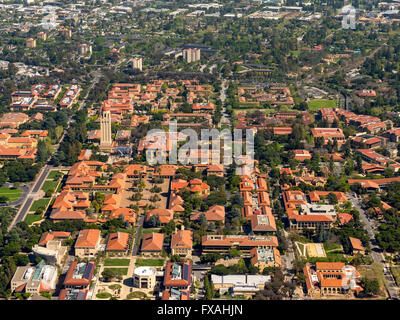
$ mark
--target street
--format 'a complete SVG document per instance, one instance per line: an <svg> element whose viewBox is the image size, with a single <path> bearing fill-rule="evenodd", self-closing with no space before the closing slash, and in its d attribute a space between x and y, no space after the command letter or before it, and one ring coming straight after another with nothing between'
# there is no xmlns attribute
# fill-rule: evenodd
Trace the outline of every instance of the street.
<svg viewBox="0 0 400 320"><path fill-rule="evenodd" d="M370 240L370 246L372 251L371 256L374 262L381 264L386 268L387 272L384 272L385 284L388 293L391 299L398 299L398 288L395 281L393 276L391 273L389 266L384 259L384 255L381 249L376 243L374 231L374 226L372 221L367 218L365 211L361 208L359 199L354 197L351 195L347 195L347 197L354 207L359 211L360 215L360 219L365 226L364 226L368 233Z"/></svg>

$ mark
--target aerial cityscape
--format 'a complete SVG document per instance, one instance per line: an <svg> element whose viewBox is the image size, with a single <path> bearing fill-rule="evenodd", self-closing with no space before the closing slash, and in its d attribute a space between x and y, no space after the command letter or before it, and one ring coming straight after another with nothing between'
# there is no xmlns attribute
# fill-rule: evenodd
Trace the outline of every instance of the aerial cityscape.
<svg viewBox="0 0 400 320"><path fill-rule="evenodd" d="M211 1L179 0L0 0L0 300L152 300L156 301L203 300L224 301L265 300L399 300L400 279L400 0L385 2L377 0L218 0Z"/></svg>

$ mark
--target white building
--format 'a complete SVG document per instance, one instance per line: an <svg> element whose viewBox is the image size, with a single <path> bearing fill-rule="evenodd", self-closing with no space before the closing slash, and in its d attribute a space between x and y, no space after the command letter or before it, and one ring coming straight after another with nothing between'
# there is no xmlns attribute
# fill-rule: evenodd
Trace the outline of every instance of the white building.
<svg viewBox="0 0 400 320"><path fill-rule="evenodd" d="M139 267L134 270L133 276L133 280L134 286L138 288L143 289L153 290L155 286L156 282L156 277L157 271L154 267L142 266L144 267Z"/></svg>
<svg viewBox="0 0 400 320"><path fill-rule="evenodd" d="M305 215L319 215L332 216L336 216L336 211L333 205L329 205L311 204L305 204L301 205L301 210L300 214Z"/></svg>
<svg viewBox="0 0 400 320"><path fill-rule="evenodd" d="M87 44L82 44L80 45L79 45L78 49L78 53L81 55L85 55L92 54L92 46Z"/></svg>
<svg viewBox="0 0 400 320"><path fill-rule="evenodd" d="M35 267L31 267L27 266L23 267L18 267L12 279L11 284L11 289L14 293L15 290L20 291L24 291L28 293L39 293L44 291L48 292L55 289L57 280L58 273L58 269L54 266L46 265L43 260Z"/></svg>
<svg viewBox="0 0 400 320"><path fill-rule="evenodd" d="M267 275L225 275L221 276L212 274L211 279L215 289L219 290L220 293L224 293L229 291L233 294L238 294L251 295L255 293L264 288L265 284L271 282L271 276Z"/></svg>
<svg viewBox="0 0 400 320"><path fill-rule="evenodd" d="M67 252L67 248L66 246L62 246L62 241L58 240L51 240L47 242L45 247L37 245L35 245L32 249L32 250L35 255L40 257L46 260L47 263L52 264L60 264L62 259L66 253Z"/></svg>
<svg viewBox="0 0 400 320"><path fill-rule="evenodd" d="M184 49L183 52L183 59L187 62L189 63L194 62L200 60L200 49L195 48L193 49Z"/></svg>
<svg viewBox="0 0 400 320"><path fill-rule="evenodd" d="M137 69L141 71L142 71L142 57L136 57L132 59L132 65L133 69Z"/></svg>

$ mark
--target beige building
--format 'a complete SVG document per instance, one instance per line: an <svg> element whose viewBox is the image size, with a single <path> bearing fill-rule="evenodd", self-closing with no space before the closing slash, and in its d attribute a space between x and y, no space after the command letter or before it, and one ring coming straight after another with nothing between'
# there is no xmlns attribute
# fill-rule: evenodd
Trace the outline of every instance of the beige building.
<svg viewBox="0 0 400 320"><path fill-rule="evenodd" d="M184 228L182 225L182 230L175 231L172 235L171 242L171 251L172 255L178 255L185 258L191 258L192 254L192 245L193 247L192 238L192 232L188 230L184 230Z"/></svg>
<svg viewBox="0 0 400 320"><path fill-rule="evenodd" d="M36 46L36 39L30 38L26 40L26 47L29 48L35 48Z"/></svg>
<svg viewBox="0 0 400 320"><path fill-rule="evenodd" d="M18 267L11 281L11 288L12 292L24 292L34 294L34 293L38 294L41 292L48 292L55 289L57 280L58 272L57 268L54 266L46 265L43 260L36 267L30 266Z"/></svg>
<svg viewBox="0 0 400 320"><path fill-rule="evenodd" d="M40 39L44 41L47 40L47 33L45 32L39 32L37 35L38 39Z"/></svg>
<svg viewBox="0 0 400 320"><path fill-rule="evenodd" d="M132 63L133 69L137 69L141 71L142 71L142 57L136 57L132 59Z"/></svg>
<svg viewBox="0 0 400 320"><path fill-rule="evenodd" d="M101 116L100 129L101 133L100 142L100 149L104 151L111 151L112 147L112 141L111 120L111 114L110 107L104 107Z"/></svg>
<svg viewBox="0 0 400 320"><path fill-rule="evenodd" d="M80 45L79 45L78 49L78 53L81 55L85 55L92 54L92 46L87 44L82 44Z"/></svg>
<svg viewBox="0 0 400 320"><path fill-rule="evenodd" d="M155 286L156 282L156 275L157 271L154 267L142 266L144 267L139 267L134 270L133 276L133 280L134 286L140 289L142 289L153 290Z"/></svg>
<svg viewBox="0 0 400 320"><path fill-rule="evenodd" d="M100 234L100 230L94 229L84 229L86 230L81 230L78 236L77 240L75 244L75 256L82 258L89 257L87 258L94 257L99 249L101 239Z"/></svg>
<svg viewBox="0 0 400 320"><path fill-rule="evenodd" d="M183 52L183 59L187 62L189 63L198 61L199 59L200 61L200 49L184 49Z"/></svg>
<svg viewBox="0 0 400 320"><path fill-rule="evenodd" d="M52 264L61 264L61 262L67 251L67 247L66 246L62 246L62 241L58 240L51 240L47 242L45 246L43 246L35 245L32 249L32 250L35 255L40 257L44 259L47 263Z"/></svg>

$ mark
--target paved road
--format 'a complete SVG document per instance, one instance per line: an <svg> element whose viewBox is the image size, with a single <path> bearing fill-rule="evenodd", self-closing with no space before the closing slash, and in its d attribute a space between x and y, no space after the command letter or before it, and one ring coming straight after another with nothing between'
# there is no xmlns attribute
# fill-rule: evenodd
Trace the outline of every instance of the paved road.
<svg viewBox="0 0 400 320"><path fill-rule="evenodd" d="M370 240L370 244L372 252L371 251L371 256L375 263L376 262L382 264L386 267L387 271L384 275L385 280L385 285L390 298L399 299L399 295L398 288L396 284L393 276L391 273L390 268L385 261L381 248L377 245L374 231L375 227L373 222L368 218L365 212L360 205L360 200L349 195L347 197L354 207L359 211L360 215L360 219L364 224L369 236Z"/></svg>
<svg viewBox="0 0 400 320"><path fill-rule="evenodd" d="M45 165L42 169L34 183L29 193L26 195L25 200L23 204L20 208L20 209L16 215L13 222L10 225L8 230L10 230L19 222L24 221L25 218L34 200L36 193L40 191L41 187L47 176L52 167Z"/></svg>
<svg viewBox="0 0 400 320"><path fill-rule="evenodd" d="M132 256L136 256L138 254L139 248L140 243L136 240L138 240L140 227L143 226L145 217L145 215L141 215L139 219L138 224L135 228L135 234L134 245L132 251Z"/></svg>
<svg viewBox="0 0 400 320"><path fill-rule="evenodd" d="M10 230L19 222L24 220L31 206L34 201L35 194L39 191L50 170L55 169L48 164L50 160L52 155L51 155L46 165L44 166L34 182L30 192L28 192L21 197L21 201L22 205L19 210L10 226L8 230ZM82 102L79 106L78 110L80 110L85 106L87 98L90 92L101 77L101 73L97 71L91 85L88 90L87 93ZM68 130L71 125L75 121L72 116L68 122L68 124L64 131L62 136L59 141L54 147L54 154L59 148L61 143L64 139Z"/></svg>

